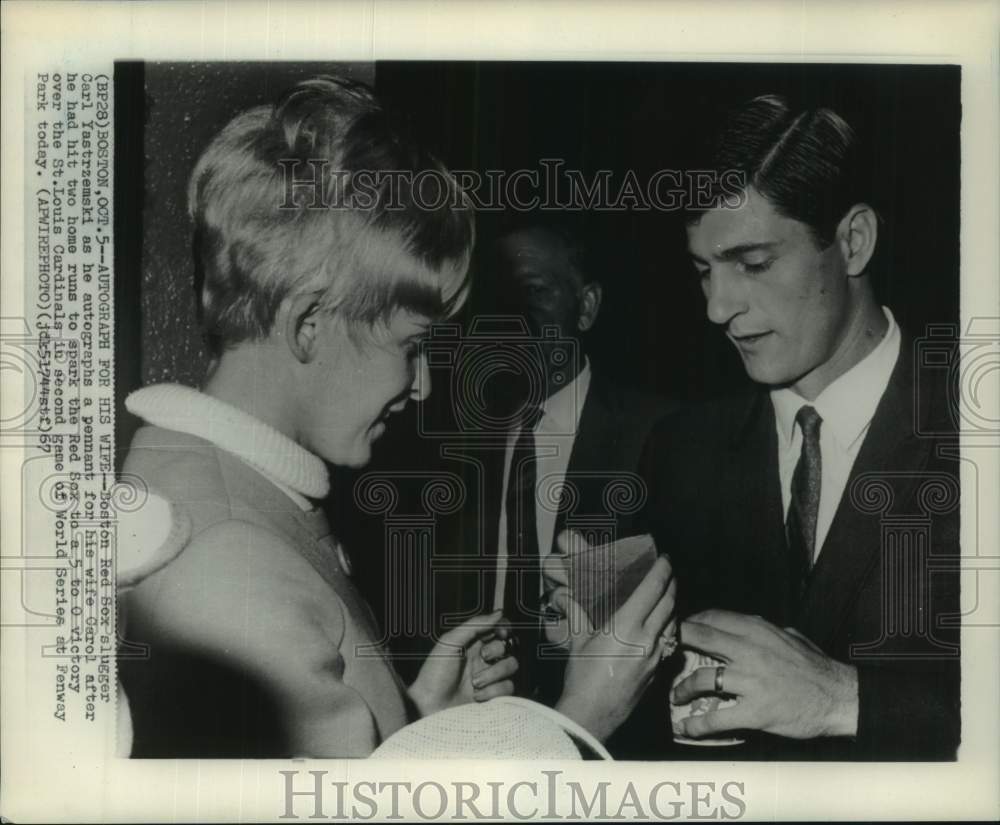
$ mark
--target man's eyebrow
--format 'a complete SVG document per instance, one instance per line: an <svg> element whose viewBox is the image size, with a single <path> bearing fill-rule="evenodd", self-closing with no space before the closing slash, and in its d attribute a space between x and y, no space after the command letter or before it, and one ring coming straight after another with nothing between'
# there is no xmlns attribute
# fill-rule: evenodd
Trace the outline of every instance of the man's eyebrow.
<svg viewBox="0 0 1000 825"><path fill-rule="evenodd" d="M782 242L776 241L770 241L766 242L753 242L738 244L721 251L711 254L714 259L720 261L730 261L752 252L764 251L768 252L780 246ZM701 263L707 263L708 261L695 253L691 252L690 257L695 261Z"/></svg>
<svg viewBox="0 0 1000 825"><path fill-rule="evenodd" d="M549 286L551 283L552 279L542 274L536 274L538 275L533 275L521 277L518 282L521 287L528 286L538 286L536 285Z"/></svg>
<svg viewBox="0 0 1000 825"><path fill-rule="evenodd" d="M529 265L523 267L517 271L513 280L517 281L534 280L547 280L552 277L551 273L546 267L538 265Z"/></svg>

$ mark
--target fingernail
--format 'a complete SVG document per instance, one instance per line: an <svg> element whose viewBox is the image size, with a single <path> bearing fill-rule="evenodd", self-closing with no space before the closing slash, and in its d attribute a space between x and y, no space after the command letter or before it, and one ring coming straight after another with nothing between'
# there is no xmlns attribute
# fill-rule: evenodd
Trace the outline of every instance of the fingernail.
<svg viewBox="0 0 1000 825"><path fill-rule="evenodd" d="M482 689L483 685L481 681L474 679L472 681L472 685L474 689L474 690L478 690Z"/></svg>

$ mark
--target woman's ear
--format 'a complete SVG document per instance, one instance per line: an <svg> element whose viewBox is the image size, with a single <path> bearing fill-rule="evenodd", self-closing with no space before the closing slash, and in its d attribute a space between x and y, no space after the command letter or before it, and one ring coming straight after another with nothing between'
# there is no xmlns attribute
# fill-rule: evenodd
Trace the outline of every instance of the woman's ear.
<svg viewBox="0 0 1000 825"><path fill-rule="evenodd" d="M875 250L878 232L878 219L874 208L863 202L853 206L845 215L838 227L838 237L848 276L855 277L863 274Z"/></svg>
<svg viewBox="0 0 1000 825"><path fill-rule="evenodd" d="M579 332L585 332L592 328L596 320L600 310L603 294L601 285L595 281L584 286L581 291L579 316L577 324Z"/></svg>
<svg viewBox="0 0 1000 825"><path fill-rule="evenodd" d="M318 343L318 328L321 292L311 292L294 295L287 302L282 327L287 347L299 363L310 363L316 355Z"/></svg>

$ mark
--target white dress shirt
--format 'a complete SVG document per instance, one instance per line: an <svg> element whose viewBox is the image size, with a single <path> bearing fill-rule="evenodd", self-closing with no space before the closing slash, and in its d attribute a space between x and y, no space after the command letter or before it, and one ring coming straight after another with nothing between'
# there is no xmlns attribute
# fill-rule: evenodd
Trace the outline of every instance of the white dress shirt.
<svg viewBox="0 0 1000 825"><path fill-rule="evenodd" d="M536 524L540 557L544 557L551 551L561 490L564 482L582 411L591 382L591 370L588 360L574 380L546 399L542 406L542 414L534 430L537 466L536 479ZM500 510L495 598L495 609L503 608L507 563L507 524L506 501L513 450L520 431L515 429L508 435L504 461L503 494Z"/></svg>
<svg viewBox="0 0 1000 825"><path fill-rule="evenodd" d="M854 462L866 435L878 404L886 389L899 356L901 335L889 308L882 307L888 322L886 334L872 352L825 388L811 404L821 416L820 443L822 466L820 499L813 559L818 557L838 507ZM795 425L795 417L800 408L810 403L790 389L784 388L770 393L776 414L779 471L784 514L786 518L790 504L792 477L801 453L803 438L800 428Z"/></svg>

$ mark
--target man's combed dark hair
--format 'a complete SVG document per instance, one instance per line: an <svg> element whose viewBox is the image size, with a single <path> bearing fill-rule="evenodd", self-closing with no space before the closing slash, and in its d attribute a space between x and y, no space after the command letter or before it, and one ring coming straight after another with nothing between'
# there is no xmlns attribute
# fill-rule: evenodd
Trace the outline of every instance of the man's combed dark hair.
<svg viewBox="0 0 1000 825"><path fill-rule="evenodd" d="M470 202L442 164L400 134L366 85L326 76L309 79L287 90L273 106L260 106L241 113L225 126L200 157L188 186L189 211L195 224L195 254L204 332L213 349L268 335L281 302L290 295L311 290L321 294L320 306L352 323L374 325L402 307L434 316L453 310L465 297L473 236L473 216Z"/></svg>
<svg viewBox="0 0 1000 825"><path fill-rule="evenodd" d="M732 111L715 145L710 168L719 175L729 174L732 181L737 173L747 188L752 187L767 199L779 213L808 225L821 248L833 242L838 222L853 204L868 201L869 170L865 168L855 131L840 115L828 108L793 109L783 97L769 95L755 98ZM697 220L698 212L693 212L690 220Z"/></svg>

